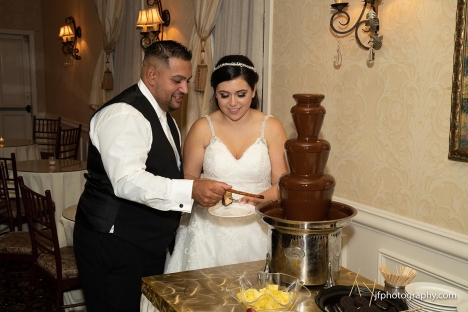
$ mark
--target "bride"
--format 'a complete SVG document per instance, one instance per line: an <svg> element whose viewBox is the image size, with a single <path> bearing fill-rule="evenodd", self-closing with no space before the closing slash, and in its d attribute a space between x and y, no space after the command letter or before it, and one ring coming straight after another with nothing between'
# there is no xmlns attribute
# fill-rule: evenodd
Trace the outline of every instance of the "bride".
<svg viewBox="0 0 468 312"><path fill-rule="evenodd" d="M242 204L256 205L261 202L278 199L277 183L280 176L288 171L284 148L284 144L287 138L283 127L279 121L259 111L259 100L256 90L259 77L252 62L246 57L241 55L229 55L220 59L214 69L211 79L211 85L214 91L214 101L219 109L195 122L189 132L185 141L183 166L186 179L206 178L224 182L241 191L264 195L264 200L232 194ZM177 234L174 252L167 257L165 273L177 272L265 259L269 243L268 228L258 214L232 218L227 218L211 215L207 207L195 204L191 213L183 215Z"/></svg>

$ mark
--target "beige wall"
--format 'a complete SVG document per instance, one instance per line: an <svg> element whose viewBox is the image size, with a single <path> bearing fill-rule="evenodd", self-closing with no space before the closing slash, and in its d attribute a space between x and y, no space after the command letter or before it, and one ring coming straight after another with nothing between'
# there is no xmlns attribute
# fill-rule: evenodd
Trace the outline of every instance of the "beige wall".
<svg viewBox="0 0 468 312"><path fill-rule="evenodd" d="M194 19L193 7L191 1L183 0L167 1L162 0L163 9L168 9L171 15L171 21L169 27L164 29L164 39L169 39L181 42L183 44L189 47L193 33L195 20ZM188 105L186 97L181 108L178 110L171 113L180 127L182 128L184 118L181 116L186 114ZM194 82L194 79L190 80Z"/></svg>
<svg viewBox="0 0 468 312"><path fill-rule="evenodd" d="M89 119L94 111L89 108L88 104L94 68L102 48L103 38L101 32L101 28L95 7L94 0L58 0L36 1L22 0L8 1L0 1L0 29L25 30L33 30L35 35L36 59L37 101L38 105L36 113L52 116L62 116L62 119L69 123L82 123L84 127L88 127ZM169 9L171 16L171 25L165 29L164 38L176 40L188 45L193 27L193 18L192 11L184 9L186 4L184 0L174 0L170 1L163 1L163 9ZM77 24L82 30L82 38L78 40L78 47L81 60L75 61L75 66L67 67L63 65L65 56L61 49L62 45L58 35L60 27L65 24L65 19L69 16L73 16ZM27 11L27 18L23 17ZM138 40L135 44L140 44Z"/></svg>
<svg viewBox="0 0 468 312"><path fill-rule="evenodd" d="M25 30L34 32L35 43L37 98L37 106L34 114L51 117L61 116L65 127L75 126L81 123L84 129L80 151L81 158L86 159L87 132L89 121L94 111L88 104L95 66L102 48L103 38L94 0L49 0L41 1L19 0L0 0L0 29L13 30ZM171 16L171 24L164 29L164 38L179 41L186 45L189 45L194 23L193 10L187 10L187 2L182 0L163 1L163 9L169 9ZM69 16L73 16L77 24L82 30L82 38L78 40L78 47L81 60L76 60L74 66L68 67L63 66L65 56L62 51L62 45L58 35L60 27L65 24L65 19ZM186 109L186 105L182 109L173 114L179 124ZM138 35L135 45L139 45L139 37L138 30L134 28ZM138 16L134 16L135 24Z"/></svg>
<svg viewBox="0 0 468 312"><path fill-rule="evenodd" d="M88 107L88 103L94 69L101 49L103 39L99 22L93 0L76 1L70 0L54 0L52 1L42 1L44 44L46 111L48 115L60 116L64 119L76 123L81 123L86 127L93 111ZM75 60L75 65L67 67L63 65L65 57L61 49L62 45L57 33L61 26L65 25L65 18L69 16L73 16L77 26L81 26L82 37L78 39L77 47L82 60Z"/></svg>
<svg viewBox="0 0 468 312"><path fill-rule="evenodd" d="M326 170L336 178L336 196L463 234L468 234L468 163L454 162L447 159L448 152L451 92L456 5L456 0L401 0L383 1L379 8L380 32L384 37L383 48L376 52L376 61L371 69L366 64L367 52L360 49L351 36L339 39L344 62L339 70L333 67L333 58L338 42L329 30L330 1L314 0L291 1L287 0L275 0L273 4L274 16L272 75L272 113L284 123L290 138L295 136L289 109L295 104L292 98L293 93L321 93L325 95L323 105L327 110L321 134L332 146ZM353 23L360 12L361 2L353 1L350 10Z"/></svg>

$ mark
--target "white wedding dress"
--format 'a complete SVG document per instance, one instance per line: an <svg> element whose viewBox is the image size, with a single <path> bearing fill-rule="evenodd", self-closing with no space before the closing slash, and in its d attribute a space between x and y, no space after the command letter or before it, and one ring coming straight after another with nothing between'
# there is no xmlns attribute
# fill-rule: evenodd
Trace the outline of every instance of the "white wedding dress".
<svg viewBox="0 0 468 312"><path fill-rule="evenodd" d="M195 204L190 214L184 214L177 232L174 252L166 260L165 273L169 273L266 259L266 254L270 243L268 233L269 229L257 213L248 216L233 218L226 218L214 216L208 212L208 208ZM235 159L224 143L216 136L212 122L209 116L205 116L208 120L211 129L212 137L205 151L202 177L228 183L235 189L253 193L259 193L271 187L271 167L267 143L264 137L265 124L269 116L265 116L261 125L258 139L246 150L240 159ZM243 196L233 194L233 198L239 198Z"/></svg>

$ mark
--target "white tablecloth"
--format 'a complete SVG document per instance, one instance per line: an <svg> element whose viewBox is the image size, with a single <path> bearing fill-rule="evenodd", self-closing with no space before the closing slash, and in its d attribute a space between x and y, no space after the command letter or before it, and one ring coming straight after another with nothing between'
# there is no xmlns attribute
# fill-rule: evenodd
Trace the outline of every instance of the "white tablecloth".
<svg viewBox="0 0 468 312"><path fill-rule="evenodd" d="M28 160L35 160L40 159L40 152L37 145L36 144L32 144L32 145L21 146L9 147L0 147L0 157L11 157L11 153L15 153L16 159L17 161Z"/></svg>
<svg viewBox="0 0 468 312"><path fill-rule="evenodd" d="M147 299L145 295L142 294L140 304L140 312L159 312L159 310Z"/></svg>
<svg viewBox="0 0 468 312"><path fill-rule="evenodd" d="M80 171L44 173L28 172L24 172L18 171L18 175L23 176L24 184L36 192L44 195L46 190L50 190L52 198L55 203L55 216L57 225L57 229L60 247L67 246L65 233L63 225L59 222L63 210L68 207L77 204L80 196L84 189L85 179L84 174L88 171L84 170L78 170Z"/></svg>

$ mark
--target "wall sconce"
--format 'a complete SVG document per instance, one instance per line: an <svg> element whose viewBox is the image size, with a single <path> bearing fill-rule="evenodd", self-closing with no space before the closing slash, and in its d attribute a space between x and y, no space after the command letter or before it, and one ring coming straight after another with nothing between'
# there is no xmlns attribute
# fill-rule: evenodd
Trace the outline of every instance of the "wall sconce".
<svg viewBox="0 0 468 312"><path fill-rule="evenodd" d="M82 33L81 32L81 27L76 27L74 17L70 16L65 19L66 25L60 28L59 36L62 40L62 50L65 55L65 61L64 65L67 67L73 65L74 62L73 59L80 60L81 56L78 55L79 49L76 48L77 38L81 38Z"/></svg>
<svg viewBox="0 0 468 312"><path fill-rule="evenodd" d="M379 18L378 20L376 5L382 0L363 0L363 7L358 19L354 25L350 29L342 31L335 28L334 24L336 17L342 14L347 18L345 23L338 22L342 26L347 26L350 21L350 16L344 9L348 7L348 3L341 0L335 0L335 3L331 4L332 9L337 10L332 15L330 21L330 26L334 33L341 35L347 34L354 30L357 43L362 48L369 51L369 56L367 60L369 64L373 64L375 58L375 54L374 50L379 50L382 46L382 42L383 36L378 36L379 26ZM359 37L358 29L360 28L361 24L369 28L363 32L369 33L370 38L367 46L362 43ZM365 10L368 4L370 4L370 8L366 15L367 20L362 20ZM336 62L337 57L335 57L335 66ZM339 57L341 63L341 54ZM339 53L339 48L336 52Z"/></svg>
<svg viewBox="0 0 468 312"><path fill-rule="evenodd" d="M144 49L156 41L163 40L163 28L169 26L170 22L170 14L168 10L162 10L161 0L147 0L147 4L150 9L144 10L139 11L139 16L136 25L137 28L142 28L141 34L142 36L140 43L141 47ZM159 38L159 34L161 34L161 38ZM154 6L157 8L152 8ZM148 29L152 28L152 30Z"/></svg>

